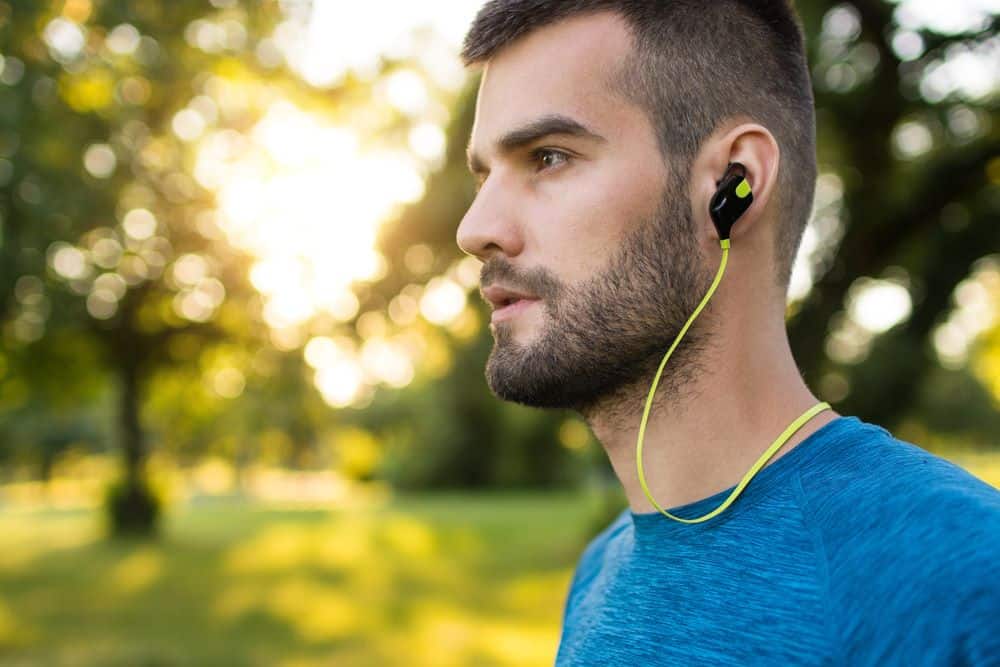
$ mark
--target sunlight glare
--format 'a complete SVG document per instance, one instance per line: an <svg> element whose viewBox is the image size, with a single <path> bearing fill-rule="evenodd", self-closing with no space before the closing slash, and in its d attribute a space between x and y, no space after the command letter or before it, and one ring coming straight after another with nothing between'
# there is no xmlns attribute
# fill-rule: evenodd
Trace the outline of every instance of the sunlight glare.
<svg viewBox="0 0 1000 667"><path fill-rule="evenodd" d="M908 290L902 285L889 281L861 278L851 288L848 297L848 309L852 319L869 332L874 333L883 333L910 316L912 306L912 301Z"/></svg>
<svg viewBox="0 0 1000 667"><path fill-rule="evenodd" d="M344 407L350 405L358 397L364 383L364 373L362 368L356 360L349 358L341 358L331 364L318 370L315 379L315 383L326 402L335 407Z"/></svg>
<svg viewBox="0 0 1000 667"><path fill-rule="evenodd" d="M413 365L405 351L390 341L378 338L370 338L362 345L361 361L367 373L377 379L395 387L404 387L413 379L414 373Z"/></svg>
<svg viewBox="0 0 1000 667"><path fill-rule="evenodd" d="M201 142L195 175L202 184L217 191L221 225L230 241L258 257L249 278L265 299L264 315L270 327L281 328L299 325L322 311L344 322L356 316L359 304L350 287L355 281L378 280L387 270L386 261L375 248L378 228L402 204L418 200L424 193L423 168L411 154L392 150L362 150L359 139L351 129L335 126L284 101L273 103L246 137L230 131L213 132Z"/></svg>
<svg viewBox="0 0 1000 667"><path fill-rule="evenodd" d="M441 325L449 323L459 316L466 304L467 294L463 288L450 279L438 277L430 281L420 301L420 313L430 322Z"/></svg>

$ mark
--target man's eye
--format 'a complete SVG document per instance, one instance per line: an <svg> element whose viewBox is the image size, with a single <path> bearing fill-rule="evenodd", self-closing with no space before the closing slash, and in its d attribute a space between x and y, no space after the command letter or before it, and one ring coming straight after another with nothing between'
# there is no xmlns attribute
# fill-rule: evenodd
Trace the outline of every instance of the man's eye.
<svg viewBox="0 0 1000 667"><path fill-rule="evenodd" d="M561 161L568 161L570 156L562 151L546 148L540 148L531 153L532 158L535 163L540 165L540 168L549 168L558 165ZM556 158L554 161L548 158Z"/></svg>

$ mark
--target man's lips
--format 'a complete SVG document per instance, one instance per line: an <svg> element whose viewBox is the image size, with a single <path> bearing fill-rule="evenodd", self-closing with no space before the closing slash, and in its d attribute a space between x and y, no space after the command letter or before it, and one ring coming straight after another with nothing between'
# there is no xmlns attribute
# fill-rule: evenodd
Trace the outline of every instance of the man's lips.
<svg viewBox="0 0 1000 667"><path fill-rule="evenodd" d="M511 302L507 305L496 308L491 315L491 324L495 324L502 321L515 317L527 310L540 301L540 299L534 298L517 299Z"/></svg>
<svg viewBox="0 0 1000 667"><path fill-rule="evenodd" d="M522 300L532 301L539 299L533 295L523 293L497 285L492 285L481 290L483 297L493 306L494 310L498 310Z"/></svg>

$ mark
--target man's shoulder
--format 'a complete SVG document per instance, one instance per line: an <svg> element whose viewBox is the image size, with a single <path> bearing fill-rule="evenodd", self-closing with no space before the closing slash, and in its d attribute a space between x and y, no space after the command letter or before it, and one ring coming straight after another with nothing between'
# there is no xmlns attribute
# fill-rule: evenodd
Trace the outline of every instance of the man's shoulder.
<svg viewBox="0 0 1000 667"><path fill-rule="evenodd" d="M590 539L578 560L578 576L583 577L594 574L599 569L601 564L607 556L609 548L620 540L625 530L631 525L630 516L630 508L626 507L617 514L597 535Z"/></svg>
<svg viewBox="0 0 1000 667"><path fill-rule="evenodd" d="M839 441L828 447L814 465L804 467L799 473L804 502L814 519L833 528L856 532L857 528L877 522L886 527L893 525L917 529L926 525L928 520L949 520L970 512L981 518L1000 520L1000 491L962 467L915 444L896 437L882 427L852 417L853 427L840 432Z"/></svg>
<svg viewBox="0 0 1000 667"><path fill-rule="evenodd" d="M920 581L943 589L955 586L960 579L973 586L976 578L1000 575L1000 491L965 469L910 442L897 438L884 428L858 420L858 427L827 451L819 464L799 471L801 501L805 520L824 546L832 576L840 571L854 580L866 579L864 572L881 577L885 582Z"/></svg>
<svg viewBox="0 0 1000 667"><path fill-rule="evenodd" d="M609 546L614 552L614 545L619 542L626 528L631 525L629 510L627 506L606 526L595 536L591 538L578 559L566 597L563 614L563 623L565 624L567 616L582 592L586 590L600 573L605 562L609 555Z"/></svg>
<svg viewBox="0 0 1000 667"><path fill-rule="evenodd" d="M996 655L1000 642L996 619L1000 609L1000 492L965 469L910 442L896 438L885 429L861 422L855 433L829 449L811 465L798 472L798 490L805 525L815 534L833 615L838 618L837 629L847 663L859 661L858 655L876 650L901 658L938 663L986 664L985 656ZM909 630L902 637L898 632L903 626Z"/></svg>

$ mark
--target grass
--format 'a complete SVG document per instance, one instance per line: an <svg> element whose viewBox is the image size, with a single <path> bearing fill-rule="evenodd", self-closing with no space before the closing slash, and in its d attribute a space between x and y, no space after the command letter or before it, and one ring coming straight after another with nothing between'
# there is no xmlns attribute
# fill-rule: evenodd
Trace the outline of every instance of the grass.
<svg viewBox="0 0 1000 667"><path fill-rule="evenodd" d="M0 513L0 663L6 665L281 665L435 665L551 665L557 647L564 597L594 509L580 494L400 495L384 506L340 511L281 508L231 499L176 508L168 514L162 538L152 543L103 540L100 517L92 510L8 509Z"/></svg>
<svg viewBox="0 0 1000 667"><path fill-rule="evenodd" d="M165 667L197 665L304 667L314 665L438 667L551 665L557 649L563 604L575 562L596 526L611 519L595 497L555 493L396 494L388 503L355 502L351 509L321 509L230 499L208 499L176 506L167 513L162 538L149 543L104 540L101 518L94 509L58 509L20 502L0 506L0 665L15 667L23 665ZM995 486L1000 486L1000 455L958 452L947 457Z"/></svg>

